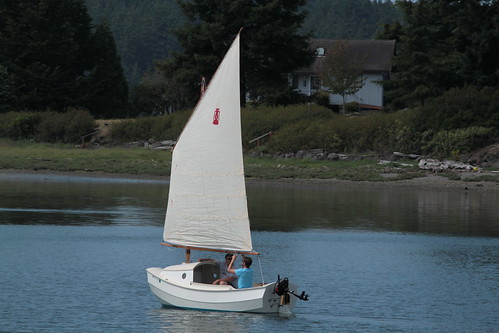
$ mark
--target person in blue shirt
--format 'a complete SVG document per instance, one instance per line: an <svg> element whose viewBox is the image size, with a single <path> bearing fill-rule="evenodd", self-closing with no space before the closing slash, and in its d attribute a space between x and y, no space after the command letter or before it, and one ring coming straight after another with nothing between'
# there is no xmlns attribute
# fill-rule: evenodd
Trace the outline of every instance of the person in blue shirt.
<svg viewBox="0 0 499 333"><path fill-rule="evenodd" d="M238 288L251 288L253 285L253 271L250 267L252 263L252 258L243 256L242 259L242 269L234 269L232 266L236 258L236 255L233 255L230 263L227 269L228 272L236 274L238 278Z"/></svg>

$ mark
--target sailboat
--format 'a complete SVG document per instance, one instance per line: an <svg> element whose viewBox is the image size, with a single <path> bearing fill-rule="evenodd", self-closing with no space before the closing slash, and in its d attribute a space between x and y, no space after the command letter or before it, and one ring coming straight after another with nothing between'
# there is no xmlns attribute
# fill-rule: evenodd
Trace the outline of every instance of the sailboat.
<svg viewBox="0 0 499 333"><path fill-rule="evenodd" d="M164 268L152 267L147 269L148 282L152 292L164 306L192 309L260 313L289 313L298 299L308 299L306 293L297 294L297 287L285 278L271 283L254 283L252 287L239 289L229 285L212 285L220 276L220 266L214 261L191 262L191 250L211 251L247 255L259 255L253 250L247 204L243 163L240 112L240 71L239 67L240 45L240 34L238 34L226 54L184 128L173 150L169 193L162 245L185 249L186 257L185 262Z"/></svg>

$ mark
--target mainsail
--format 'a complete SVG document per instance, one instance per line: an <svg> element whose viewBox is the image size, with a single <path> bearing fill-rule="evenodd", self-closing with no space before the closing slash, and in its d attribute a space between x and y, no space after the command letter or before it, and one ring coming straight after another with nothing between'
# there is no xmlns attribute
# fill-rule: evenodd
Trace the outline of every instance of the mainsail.
<svg viewBox="0 0 499 333"><path fill-rule="evenodd" d="M173 152L169 194L163 239L168 244L189 248L201 248L234 251L252 251L252 245L248 214L244 175L241 134L240 111L239 36L238 35L221 63L178 140Z"/></svg>

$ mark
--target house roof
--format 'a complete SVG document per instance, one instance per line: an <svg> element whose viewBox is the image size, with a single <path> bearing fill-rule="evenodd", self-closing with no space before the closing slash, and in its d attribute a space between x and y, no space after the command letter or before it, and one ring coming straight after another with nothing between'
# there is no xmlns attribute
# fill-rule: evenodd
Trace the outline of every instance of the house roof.
<svg viewBox="0 0 499 333"><path fill-rule="evenodd" d="M390 72L392 67L392 59L395 49L395 40L344 40L342 41L347 42L350 49L353 54L362 56L364 59L362 62L362 70L365 72ZM330 50L333 49L340 40L327 39L311 39L309 42L311 48L315 50L320 48L324 49L324 56L327 57ZM319 60L322 57L317 57L313 64L309 67L296 71L296 73L314 73L318 72Z"/></svg>

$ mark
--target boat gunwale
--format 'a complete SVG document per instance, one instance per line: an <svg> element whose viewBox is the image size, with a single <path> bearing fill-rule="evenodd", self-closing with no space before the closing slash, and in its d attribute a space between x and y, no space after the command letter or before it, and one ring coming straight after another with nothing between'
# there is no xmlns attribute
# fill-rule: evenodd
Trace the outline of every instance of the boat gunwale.
<svg viewBox="0 0 499 333"><path fill-rule="evenodd" d="M204 283L190 281L188 285L184 284L180 284L173 280L162 277L157 275L149 270L152 268L160 269L162 272L163 268L159 267L152 267L145 270L159 280L161 280L174 286L193 291L219 292L226 292L239 291L237 292L265 289L270 285L274 284L274 282L266 283L257 283L256 282L257 286L253 286L249 288L235 288L229 285L215 285ZM213 286L213 289L192 288L192 286L208 286Z"/></svg>

